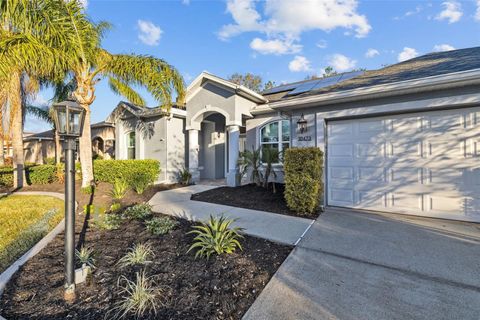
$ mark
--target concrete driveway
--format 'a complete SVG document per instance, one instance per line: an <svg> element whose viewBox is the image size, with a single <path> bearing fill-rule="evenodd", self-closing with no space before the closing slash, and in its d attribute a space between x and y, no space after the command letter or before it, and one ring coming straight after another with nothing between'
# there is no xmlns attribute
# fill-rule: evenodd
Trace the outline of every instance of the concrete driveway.
<svg viewBox="0 0 480 320"><path fill-rule="evenodd" d="M284 263L246 314L243 319L370 319L475 319L480 320L480 225L387 214L373 214L343 209L328 209L315 223L307 234Z"/></svg>

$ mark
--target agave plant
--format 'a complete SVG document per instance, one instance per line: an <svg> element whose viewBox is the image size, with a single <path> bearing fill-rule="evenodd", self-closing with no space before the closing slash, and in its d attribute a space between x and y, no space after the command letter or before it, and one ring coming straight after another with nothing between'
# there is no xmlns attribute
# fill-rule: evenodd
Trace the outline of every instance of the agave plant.
<svg viewBox="0 0 480 320"><path fill-rule="evenodd" d="M233 253L237 248L243 250L239 240L244 237L240 233L245 229L238 227L231 228L230 226L235 220L226 219L223 215L218 218L211 216L207 224L203 222L199 225L193 226L194 230L190 231L189 234L196 234L194 242L190 247L187 252L189 252L194 249L197 249L195 257L199 256L208 258L215 253L219 255L225 253Z"/></svg>
<svg viewBox="0 0 480 320"><path fill-rule="evenodd" d="M80 250L76 250L76 256L79 262L83 265L90 266L93 270L95 267L94 250L91 248L87 248L89 247L82 246Z"/></svg>

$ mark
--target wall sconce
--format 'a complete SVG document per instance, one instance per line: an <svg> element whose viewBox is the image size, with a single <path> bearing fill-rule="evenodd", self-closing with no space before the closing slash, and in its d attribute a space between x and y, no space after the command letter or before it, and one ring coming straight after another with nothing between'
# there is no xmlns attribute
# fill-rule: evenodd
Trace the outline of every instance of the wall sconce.
<svg viewBox="0 0 480 320"><path fill-rule="evenodd" d="M304 114L302 113L300 118L297 122L297 127L298 131L302 134L307 132L308 128L307 125L307 121L304 117Z"/></svg>

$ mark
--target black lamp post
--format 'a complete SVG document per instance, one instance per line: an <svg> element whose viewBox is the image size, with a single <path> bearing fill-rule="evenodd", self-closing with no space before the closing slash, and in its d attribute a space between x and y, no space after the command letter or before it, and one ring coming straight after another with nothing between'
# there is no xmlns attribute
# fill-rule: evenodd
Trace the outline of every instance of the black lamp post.
<svg viewBox="0 0 480 320"><path fill-rule="evenodd" d="M297 127L301 134L306 133L308 128L307 125L307 121L304 117L304 114L302 113L300 118L297 122Z"/></svg>
<svg viewBox="0 0 480 320"><path fill-rule="evenodd" d="M64 138L65 162L65 261L65 289L64 296L65 300L71 302L75 300L75 164L74 151L76 148L76 139L81 136L83 128L85 114L85 110L74 100L67 100L53 105L54 111L54 120L59 136Z"/></svg>

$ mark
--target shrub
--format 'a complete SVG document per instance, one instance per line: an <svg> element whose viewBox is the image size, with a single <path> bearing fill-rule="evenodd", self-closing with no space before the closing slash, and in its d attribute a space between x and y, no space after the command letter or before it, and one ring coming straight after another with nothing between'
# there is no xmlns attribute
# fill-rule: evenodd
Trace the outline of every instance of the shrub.
<svg viewBox="0 0 480 320"><path fill-rule="evenodd" d="M50 165L39 165L35 166L27 167L26 172L26 176L28 184L48 184L56 181L57 177L57 167L54 165Z"/></svg>
<svg viewBox="0 0 480 320"><path fill-rule="evenodd" d="M179 173L178 175L180 184L187 185L188 185L191 183L192 175L188 169L184 167Z"/></svg>
<svg viewBox="0 0 480 320"><path fill-rule="evenodd" d="M156 160L94 160L94 174L96 181L114 184L115 180L123 179L130 185L136 175L143 174L148 178L148 184L154 183L157 179L160 172L160 163Z"/></svg>
<svg viewBox="0 0 480 320"><path fill-rule="evenodd" d="M48 157L44 159L44 163L48 165L54 165L56 164L56 160L55 157Z"/></svg>
<svg viewBox="0 0 480 320"><path fill-rule="evenodd" d="M131 186L136 193L139 194L143 194L143 193L151 183L149 177L147 173L139 173L133 177L131 181Z"/></svg>
<svg viewBox="0 0 480 320"><path fill-rule="evenodd" d="M4 167L0 167L0 186L4 186L9 187L13 186L13 168L9 166L2 166Z"/></svg>
<svg viewBox="0 0 480 320"><path fill-rule="evenodd" d="M127 254L118 261L118 265L122 267L122 268L134 265L144 265L152 262L150 258L154 256L153 250L149 244L137 244L128 250Z"/></svg>
<svg viewBox="0 0 480 320"><path fill-rule="evenodd" d="M113 199L118 200L120 200L124 198L128 189L128 184L125 180L121 179L117 179L112 185L112 189L110 193Z"/></svg>
<svg viewBox="0 0 480 320"><path fill-rule="evenodd" d="M63 163L58 163L60 164L56 164L56 180L61 183L63 184L65 181L65 167Z"/></svg>
<svg viewBox="0 0 480 320"><path fill-rule="evenodd" d="M80 250L76 250L75 254L78 260L82 266L85 265L91 267L93 270L95 267L94 250L90 248L83 246L82 246Z"/></svg>
<svg viewBox="0 0 480 320"><path fill-rule="evenodd" d="M195 256L207 257L207 259L214 253L219 255L225 253L231 254L238 248L242 251L242 247L239 240L244 237L240 234L243 229L238 227L230 228L230 226L235 220L228 220L224 217L216 218L210 215L210 220L206 223L201 222L200 225L193 226L194 230L190 231L189 234L194 234L198 235L194 238L194 242L187 251L188 252L194 249L198 249Z"/></svg>
<svg viewBox="0 0 480 320"><path fill-rule="evenodd" d="M154 235L161 235L169 233L172 230L179 224L178 222L168 217L162 217L160 218L157 217L145 222L146 227L148 231L152 233Z"/></svg>
<svg viewBox="0 0 480 320"><path fill-rule="evenodd" d="M98 215L98 216L94 218L93 223L94 226L100 229L107 230L116 230L120 227L122 222L123 222L123 218L122 215L112 213L108 214L103 213Z"/></svg>
<svg viewBox="0 0 480 320"><path fill-rule="evenodd" d="M115 202L117 203L112 203L109 210L111 211L109 212L118 212L122 207L121 203Z"/></svg>
<svg viewBox="0 0 480 320"><path fill-rule="evenodd" d="M133 318L141 318L148 312L152 312L156 315L157 301L157 297L161 294L161 290L159 288L155 288L151 279L146 276L144 271L141 274L136 272L136 282L131 281L124 276L121 276L118 280L118 286L121 288L118 294L121 298L112 311L116 313L114 318L124 318L131 314L133 314ZM122 282L126 283L122 286L121 286Z"/></svg>
<svg viewBox="0 0 480 320"><path fill-rule="evenodd" d="M319 148L312 147L310 148L291 148L286 150L284 160L285 182L285 199L288 207L292 210L300 214L311 214L317 210L322 192L323 157L323 153Z"/></svg>
<svg viewBox="0 0 480 320"><path fill-rule="evenodd" d="M151 206L147 204L138 204L133 206L126 209L123 214L126 218L133 219L144 220L150 217L151 217L152 213Z"/></svg>

